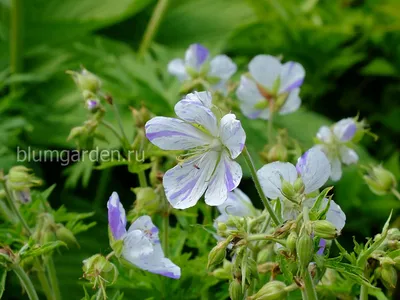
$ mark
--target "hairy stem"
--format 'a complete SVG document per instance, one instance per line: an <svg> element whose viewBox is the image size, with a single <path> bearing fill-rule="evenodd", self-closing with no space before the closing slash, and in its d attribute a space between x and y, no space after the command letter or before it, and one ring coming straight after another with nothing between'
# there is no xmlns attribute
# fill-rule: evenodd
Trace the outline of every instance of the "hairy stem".
<svg viewBox="0 0 400 300"><path fill-rule="evenodd" d="M168 4L168 0L159 0L154 10L151 18L149 22L138 50L139 57L142 57L146 52L150 46L151 43L156 33L164 15L167 9Z"/></svg>
<svg viewBox="0 0 400 300"><path fill-rule="evenodd" d="M22 267L18 265L14 265L12 268L12 269L16 275L17 275L20 280L21 284L25 290L30 300L39 300L38 296L34 287L29 277L26 273L22 268Z"/></svg>
<svg viewBox="0 0 400 300"><path fill-rule="evenodd" d="M43 291L45 295L48 300L53 300L53 292L43 267L40 265L40 261L39 260L35 260L35 268L37 269L37 273L39 281L43 289Z"/></svg>
<svg viewBox="0 0 400 300"><path fill-rule="evenodd" d="M140 187L145 188L143 187L147 187L147 179L144 171L139 171L141 172L138 172L139 181Z"/></svg>
<svg viewBox="0 0 400 300"><path fill-rule="evenodd" d="M47 259L47 269L50 280L50 284L51 284L53 290L54 300L59 300L61 299L61 295L59 287L58 279L57 278L56 271L53 259L51 256L48 256Z"/></svg>
<svg viewBox="0 0 400 300"><path fill-rule="evenodd" d="M304 288L306 296L307 296L306 300L316 300L318 299L315 287L310 273L307 268L305 268L302 273L303 273L303 278L305 286Z"/></svg>
<svg viewBox="0 0 400 300"><path fill-rule="evenodd" d="M264 205L272 219L275 223L276 225L280 224L280 222L273 209L268 199L265 195L263 191L259 180L257 175L257 171L255 167L252 159L250 155L246 146L245 146L242 153L250 170L252 178L258 193Z"/></svg>

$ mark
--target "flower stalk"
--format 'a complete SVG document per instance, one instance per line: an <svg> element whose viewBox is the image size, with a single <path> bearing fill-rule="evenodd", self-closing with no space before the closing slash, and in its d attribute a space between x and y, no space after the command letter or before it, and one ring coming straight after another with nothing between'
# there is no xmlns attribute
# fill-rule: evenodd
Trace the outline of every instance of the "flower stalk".
<svg viewBox="0 0 400 300"><path fill-rule="evenodd" d="M32 282L31 281L29 277L20 265L15 265L11 268L20 280L21 284L25 290L30 300L39 300L38 296Z"/></svg>

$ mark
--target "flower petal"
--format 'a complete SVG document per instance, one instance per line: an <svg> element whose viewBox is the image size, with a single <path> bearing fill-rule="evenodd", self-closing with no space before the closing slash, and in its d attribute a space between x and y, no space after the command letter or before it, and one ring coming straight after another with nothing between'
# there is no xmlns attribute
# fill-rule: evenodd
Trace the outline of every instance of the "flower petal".
<svg viewBox="0 0 400 300"><path fill-rule="evenodd" d="M330 143L332 140L332 133L331 129L327 126L323 126L319 128L319 130L316 135L319 140L326 143Z"/></svg>
<svg viewBox="0 0 400 300"><path fill-rule="evenodd" d="M277 78L278 78L280 74L282 69L282 65L278 59L272 56L268 55L258 55L253 58L249 64L249 69L250 73L257 83L261 84L264 87L271 91Z"/></svg>
<svg viewBox="0 0 400 300"><path fill-rule="evenodd" d="M333 132L337 138L341 141L345 142L351 140L354 136L357 130L357 127L355 122L353 118L345 118L347 119L343 119L336 123L333 127Z"/></svg>
<svg viewBox="0 0 400 300"><path fill-rule="evenodd" d="M118 194L115 192L113 192L107 203L108 213L108 220L111 232L112 232L113 236L116 240L121 239L122 237L126 232L126 214L124 209L121 203L120 202Z"/></svg>
<svg viewBox="0 0 400 300"><path fill-rule="evenodd" d="M199 44L194 44L190 45L185 54L185 65L195 69L195 70L199 70L201 66L207 59L209 55L209 53L208 49L203 46Z"/></svg>
<svg viewBox="0 0 400 300"><path fill-rule="evenodd" d="M298 63L294 62L288 62L284 64L283 63L282 69L280 75L280 86L279 93L288 92L289 92L300 87L302 84L304 80L305 75L305 71L302 65Z"/></svg>
<svg viewBox="0 0 400 300"><path fill-rule="evenodd" d="M181 269L176 265L169 259L165 258L164 254L160 245L154 245L154 252L150 255L140 257L135 260L134 264L138 267L144 270L157 274L171 278L175 279L179 279L181 275Z"/></svg>
<svg viewBox="0 0 400 300"><path fill-rule="evenodd" d="M209 77L216 77L226 81L227 80L237 71L237 67L235 63L232 60L232 59L225 55L218 55L211 60L210 65L210 70L208 74Z"/></svg>
<svg viewBox="0 0 400 300"><path fill-rule="evenodd" d="M352 149L346 146L341 146L339 150L341 160L345 165L353 164L357 163L359 158L357 153Z"/></svg>
<svg viewBox="0 0 400 300"><path fill-rule="evenodd" d="M299 88L291 90L284 104L279 111L279 114L283 115L291 113L299 109L299 108L301 104L301 100L299 96L300 89Z"/></svg>
<svg viewBox="0 0 400 300"><path fill-rule="evenodd" d="M175 59L171 61L170 61L168 65L168 72L173 75L177 77L180 81L183 81L189 78L188 74L187 74L183 59Z"/></svg>
<svg viewBox="0 0 400 300"><path fill-rule="evenodd" d="M226 115L221 119L220 124L220 137L222 142L228 149L231 155L231 158L234 159L238 157L242 151L244 147L246 139L246 135L244 129L243 129L240 121L236 119L235 115L230 113Z"/></svg>
<svg viewBox="0 0 400 300"><path fill-rule="evenodd" d="M326 218L326 219L334 225L338 231L340 231L344 228L346 221L346 216L344 212L343 212L341 208L335 201L331 200L330 202L330 206L327 213ZM323 199L326 200L326 204L328 201L328 199Z"/></svg>
<svg viewBox="0 0 400 300"><path fill-rule="evenodd" d="M241 78L240 84L236 92L237 96L240 101L240 107L243 114L247 117L251 119L259 118L264 119L268 119L269 115L268 109L261 110L255 108L255 105L261 102L266 101L259 91L254 81L246 76L242 75Z"/></svg>
<svg viewBox="0 0 400 300"><path fill-rule="evenodd" d="M289 182L293 184L298 177L296 167L290 163L278 162L274 162L265 165L257 172L262 188L266 196L271 199L282 198L284 197L281 191L281 187L282 179Z"/></svg>
<svg viewBox="0 0 400 300"><path fill-rule="evenodd" d="M184 99L193 101L203 105L204 106L210 109L212 108L212 96L210 92L206 91L203 91L199 92L195 92L187 94Z"/></svg>
<svg viewBox="0 0 400 300"><path fill-rule="evenodd" d="M175 111L178 117L188 122L200 125L206 129L211 135L216 136L218 135L218 129L216 117L210 108L206 107L203 103L211 102L211 95L207 92L203 92L197 93L190 94L175 105Z"/></svg>
<svg viewBox="0 0 400 300"><path fill-rule="evenodd" d="M124 243L123 247L122 256L128 261L134 264L136 264L137 259L141 257L151 255L154 251L154 247L152 243L148 238L143 231L139 230L130 230L124 237Z"/></svg>
<svg viewBox="0 0 400 300"><path fill-rule="evenodd" d="M338 181L341 177L342 175L342 171L341 162L338 157L333 157L335 158L332 158L330 162L331 162L331 174L330 178L334 181Z"/></svg>
<svg viewBox="0 0 400 300"><path fill-rule="evenodd" d="M182 165L178 165L166 172L163 179L163 183L168 201L174 208L185 209L194 206L206 190L212 174L216 166L220 153L215 151L211 151L192 158L185 161Z"/></svg>
<svg viewBox="0 0 400 300"><path fill-rule="evenodd" d="M222 215L245 216L254 216L256 211L251 201L247 195L242 192L238 187L236 189L228 193L228 197L226 201L222 204L218 206L218 209ZM218 219L216 220L222 220L222 218Z"/></svg>
<svg viewBox="0 0 400 300"><path fill-rule="evenodd" d="M230 159L228 153L224 152L222 155L218 165L210 182L207 190L205 196L205 201L208 205L213 206L220 205L226 201L228 197L228 193L234 189L238 186L242 177L242 169L238 163Z"/></svg>
<svg viewBox="0 0 400 300"><path fill-rule="evenodd" d="M296 168L302 179L305 186L305 193L307 194L317 190L326 183L331 173L331 167L328 159L322 151L317 148L313 147L302 155L297 161Z"/></svg>
<svg viewBox="0 0 400 300"><path fill-rule="evenodd" d="M140 230L144 232L144 233L153 244L157 244L160 243L159 236L159 230L153 223L150 217L146 215L140 217L136 219L130 227L128 231L129 232L133 230Z"/></svg>
<svg viewBox="0 0 400 300"><path fill-rule="evenodd" d="M175 118L159 117L155 117L146 123L145 129L146 131L146 137L155 145L164 150L185 150L208 144L212 141L211 137L199 129L184 121Z"/></svg>

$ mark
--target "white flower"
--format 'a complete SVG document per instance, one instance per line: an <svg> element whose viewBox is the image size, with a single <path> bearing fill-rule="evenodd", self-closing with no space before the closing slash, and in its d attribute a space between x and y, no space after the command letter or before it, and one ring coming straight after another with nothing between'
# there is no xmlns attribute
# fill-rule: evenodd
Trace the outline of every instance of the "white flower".
<svg viewBox="0 0 400 300"><path fill-rule="evenodd" d="M240 84L237 91L237 95L240 101L241 109L244 115L252 119L258 118L265 119L269 118L271 107L281 115L291 113L295 111L300 107L301 101L299 96L300 88L304 80L305 74L305 70L299 63L293 62L288 62L283 64L275 57L268 55L256 55L249 64L249 71L250 75L242 75Z"/></svg>
<svg viewBox="0 0 400 300"><path fill-rule="evenodd" d="M209 205L216 206L222 204L228 197L228 193L237 187L242 177L242 170L239 164L234 161L242 151L245 143L246 136L240 122L236 118L234 114L227 114L219 121L212 111L211 93L206 92L198 92L188 95L175 105L175 112L180 119L163 117L156 117L147 122L145 127L147 138L155 145L165 150L189 150L184 161L165 173L163 180L166 195L168 200L174 208L184 209L194 206L205 192L205 202Z"/></svg>
<svg viewBox="0 0 400 300"><path fill-rule="evenodd" d="M138 267L147 271L175 279L179 279L181 275L181 271L179 267L172 263L169 259L165 257L161 247L158 233L158 229L152 222L150 216L141 216L133 222L128 231L126 231L126 218L125 211L120 201L117 193L113 192L107 204L108 210L108 218L110 229L115 240L123 240L123 244L122 257L129 262Z"/></svg>
<svg viewBox="0 0 400 300"><path fill-rule="evenodd" d="M284 207L283 216L286 220L297 218L296 217L301 210L301 205L312 206L316 199L307 199L306 195L316 191L324 185L328 179L331 171L330 164L325 154L320 150L316 148L311 148L298 159L296 166L290 163L285 162L274 162L266 165L257 172L263 190L266 196L272 199L280 199ZM343 216L345 222L345 217L339 206L332 200L328 211L329 221L336 225L339 231L344 227ZM299 191L293 190L297 193L295 199L288 199L289 197L282 188L282 182L285 181L293 186L298 181L298 177L304 185Z"/></svg>
<svg viewBox="0 0 400 300"><path fill-rule="evenodd" d="M327 156L331 164L331 179L335 181L339 180L342 175L342 164L348 165L353 164L358 162L358 156L356 152L348 146L358 130L356 121L352 118L346 118L334 124L331 128L327 126L322 126L317 133L317 138L320 143L316 147L320 148Z"/></svg>
<svg viewBox="0 0 400 300"><path fill-rule="evenodd" d="M185 55L185 59L175 59L168 63L168 72L176 76L181 81L203 77L212 84L213 89L224 92L226 88L226 84L232 75L236 72L237 68L236 64L226 55L219 55L210 60L208 49L199 44L191 44L187 50Z"/></svg>

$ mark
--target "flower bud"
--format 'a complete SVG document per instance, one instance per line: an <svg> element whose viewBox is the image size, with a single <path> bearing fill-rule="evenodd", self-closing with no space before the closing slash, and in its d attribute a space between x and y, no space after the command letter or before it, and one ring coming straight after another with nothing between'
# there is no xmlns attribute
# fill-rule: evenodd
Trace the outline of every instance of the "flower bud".
<svg viewBox="0 0 400 300"><path fill-rule="evenodd" d="M236 279L235 279L230 283L229 288L229 295L232 300L241 300L243 299L243 295L241 283Z"/></svg>
<svg viewBox="0 0 400 300"><path fill-rule="evenodd" d="M218 230L218 232L225 232L228 228L226 224L222 222L218 222L217 228Z"/></svg>
<svg viewBox="0 0 400 300"><path fill-rule="evenodd" d="M293 187L296 193L300 194L304 193L305 187L305 186L301 177L298 177L293 184Z"/></svg>
<svg viewBox="0 0 400 300"><path fill-rule="evenodd" d="M98 109L100 105L100 101L97 99L96 99L90 98L92 99L87 99L86 101L86 105L87 109L91 112L94 112L98 110L96 109Z"/></svg>
<svg viewBox="0 0 400 300"><path fill-rule="evenodd" d="M161 210L162 208L162 204L160 196L155 192L153 188L149 187L143 187L145 188L138 187L140 188L136 188L132 189L136 195L135 208L136 212L144 212L147 214L151 215Z"/></svg>
<svg viewBox="0 0 400 300"><path fill-rule="evenodd" d="M78 246L79 248L79 245L75 237L71 231L64 226L60 224L56 227L58 227L55 233L58 240L62 241L67 244L68 247L74 246Z"/></svg>
<svg viewBox="0 0 400 300"><path fill-rule="evenodd" d="M285 180L282 180L282 184L281 189L283 194L287 199L292 200L296 197L296 193L294 189L292 184L291 184Z"/></svg>
<svg viewBox="0 0 400 300"><path fill-rule="evenodd" d="M23 201L24 203L26 199L30 200L30 195L29 188L31 187L40 185L42 183L40 179L36 178L32 173L31 175L31 170L23 166L16 166L11 168L8 174L7 179L7 183L13 191L23 192L26 194L17 195L19 200L21 195Z"/></svg>
<svg viewBox="0 0 400 300"><path fill-rule="evenodd" d="M71 74L76 84L81 90L82 91L88 91L93 93L97 93L101 86L101 82L98 77L84 68L79 72L71 71L67 71L68 74Z"/></svg>
<svg viewBox="0 0 400 300"><path fill-rule="evenodd" d="M310 235L306 233L302 233L298 239L296 245L296 249L297 255L299 262L300 267L304 269L308 267L309 262L311 261L314 254L314 244L313 240Z"/></svg>
<svg viewBox="0 0 400 300"><path fill-rule="evenodd" d="M283 161L287 161L288 157L288 152L286 148L283 144L277 144L273 146L270 149L267 154L267 158L268 162L280 161L285 162Z"/></svg>
<svg viewBox="0 0 400 300"><path fill-rule="evenodd" d="M330 222L326 220L317 220L312 223L313 231L315 235L319 237L324 239L331 240L337 238L338 234L338 232L335 226Z"/></svg>
<svg viewBox="0 0 400 300"><path fill-rule="evenodd" d="M292 252L294 252L296 248L296 244L298 236L296 232L295 231L291 231L287 239L286 244L288 249Z"/></svg>
<svg viewBox="0 0 400 300"><path fill-rule="evenodd" d="M247 298L250 300L280 300L286 298L287 295L286 286L283 282L277 281L271 281L266 284L255 294Z"/></svg>
<svg viewBox="0 0 400 300"><path fill-rule="evenodd" d="M140 128L144 128L146 123L151 119L151 115L148 109L144 106L143 106L138 110L132 107L131 108L132 115L135 122L136 127Z"/></svg>
<svg viewBox="0 0 400 300"><path fill-rule="evenodd" d="M208 262L207 267L208 269L221 263L225 259L226 253L226 249L230 241L228 238L227 240L219 242L210 252L208 256Z"/></svg>
<svg viewBox="0 0 400 300"><path fill-rule="evenodd" d="M395 265L394 265L396 269L400 271L400 256L398 256L393 259L393 260L395 263Z"/></svg>
<svg viewBox="0 0 400 300"><path fill-rule="evenodd" d="M381 273L381 279L384 285L389 289L393 289L396 287L397 279L397 272L395 268L391 265L390 264L386 264L382 266Z"/></svg>
<svg viewBox="0 0 400 300"><path fill-rule="evenodd" d="M394 176L391 172L385 169L380 165L378 166L373 166L368 170L368 174L363 176L364 181L366 182L369 187L371 191L377 195L383 195L388 193L397 186L396 178Z"/></svg>
<svg viewBox="0 0 400 300"><path fill-rule="evenodd" d="M95 285L98 284L99 280L104 282L107 285L112 285L116 280L118 276L118 271L115 265L110 262L103 256L99 254L97 254L83 261L83 273L84 271L83 277Z"/></svg>
<svg viewBox="0 0 400 300"><path fill-rule="evenodd" d="M83 135L83 134L87 134L86 129L84 126L79 126L72 128L69 135L67 139L68 141Z"/></svg>
<svg viewBox="0 0 400 300"><path fill-rule="evenodd" d="M217 269L212 272L213 276L219 279L223 279L224 280L229 279L231 278L232 268L232 263L227 260L224 260L223 265L223 267Z"/></svg>

